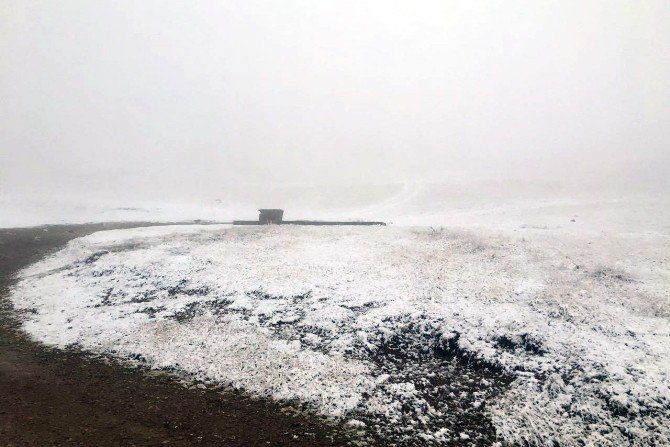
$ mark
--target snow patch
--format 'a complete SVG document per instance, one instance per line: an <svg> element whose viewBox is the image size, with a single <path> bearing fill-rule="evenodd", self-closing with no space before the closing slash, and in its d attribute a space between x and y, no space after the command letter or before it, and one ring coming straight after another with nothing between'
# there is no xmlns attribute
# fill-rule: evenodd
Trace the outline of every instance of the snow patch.
<svg viewBox="0 0 670 447"><path fill-rule="evenodd" d="M478 443L476 431L462 432L456 428L462 419L491 421L498 437L510 442L544 445L552 441L568 446L582 442L588 445L658 445L670 443L670 325L668 321L667 239L593 239L595 246L576 238L552 234L532 239L444 229L246 227L166 227L103 232L71 241L64 249L23 271L11 297L15 307L25 315L24 329L38 340L60 347L76 344L92 351L142 361L156 368L175 369L266 397L303 403L323 414L345 418L358 428L401 444L421 437L426 444L440 444L457 437Z"/></svg>

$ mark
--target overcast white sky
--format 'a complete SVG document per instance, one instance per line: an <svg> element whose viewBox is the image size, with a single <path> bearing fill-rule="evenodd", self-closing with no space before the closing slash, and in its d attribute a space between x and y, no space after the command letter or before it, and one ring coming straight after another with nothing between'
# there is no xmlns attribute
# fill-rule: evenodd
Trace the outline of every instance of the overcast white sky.
<svg viewBox="0 0 670 447"><path fill-rule="evenodd" d="M631 177L647 182L660 182L670 176L670 8L668 0L616 1L303 1L0 1L0 191L91 192L119 197L157 197L185 190L218 190L233 182L334 183L379 183L442 173L477 174L518 177Z"/></svg>

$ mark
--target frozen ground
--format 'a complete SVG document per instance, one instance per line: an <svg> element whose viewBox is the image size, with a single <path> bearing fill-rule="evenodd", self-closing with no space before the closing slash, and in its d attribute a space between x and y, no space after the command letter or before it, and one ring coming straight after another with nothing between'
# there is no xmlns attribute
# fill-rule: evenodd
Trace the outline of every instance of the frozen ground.
<svg viewBox="0 0 670 447"><path fill-rule="evenodd" d="M11 299L25 315L24 329L37 339L56 346L80 345L84 348L187 373L205 380L241 388L263 396L296 401L324 414L347 418L352 426L398 444L484 443L496 435L500 441L547 445L662 445L670 443L670 243L666 210L655 201L638 202L615 200L607 202L540 203L454 212L452 227L312 228L290 227L167 227L102 232L70 242L65 249L23 271ZM399 206L391 201L379 208Z"/></svg>

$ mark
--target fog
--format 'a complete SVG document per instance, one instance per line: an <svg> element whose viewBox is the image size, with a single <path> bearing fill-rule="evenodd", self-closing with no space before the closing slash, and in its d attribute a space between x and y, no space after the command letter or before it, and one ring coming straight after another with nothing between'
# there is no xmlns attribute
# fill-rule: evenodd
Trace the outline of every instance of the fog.
<svg viewBox="0 0 670 447"><path fill-rule="evenodd" d="M666 1L507 1L475 2L437 1L288 1L264 2L214 1L73 1L4 1L0 3L0 190L3 195L69 195L129 201L256 201L263 196L281 198L282 205L309 191L333 190L332 200L368 187L374 197L385 198L385 184L395 191L410 182L426 180L503 180L566 185L593 184L595 189L668 190L670 167L670 8Z"/></svg>

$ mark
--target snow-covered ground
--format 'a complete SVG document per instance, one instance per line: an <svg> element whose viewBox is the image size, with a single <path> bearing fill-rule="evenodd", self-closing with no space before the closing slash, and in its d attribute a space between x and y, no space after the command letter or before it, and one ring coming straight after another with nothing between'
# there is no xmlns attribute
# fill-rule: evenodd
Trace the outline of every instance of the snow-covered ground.
<svg viewBox="0 0 670 447"><path fill-rule="evenodd" d="M399 443L440 443L455 439L474 444L483 436L479 426L463 424L463 420L489 420L501 441L569 445L669 445L670 441L670 243L667 211L656 202L613 201L605 202L548 202L452 211L450 227L168 227L107 231L69 242L66 248L23 271L11 298L25 316L24 329L39 341L58 346L79 345L85 349L186 372L201 379L245 389L258 395L299 402L323 414L346 418L351 425ZM398 204L389 203L369 212L379 213ZM409 213L403 223L413 223Z"/></svg>
<svg viewBox="0 0 670 447"><path fill-rule="evenodd" d="M529 229L603 232L643 232L670 233L670 200L666 189L635 189L624 183L605 186L598 184L557 184L546 181L497 180L459 176L452 173L441 173L423 178L376 185L324 185L320 186L284 185L269 187L265 185L240 185L224 188L216 193L204 190L197 196L178 199L165 197L160 200L106 199L92 191L71 195L31 192L14 193L0 190L0 228L116 221L179 222L198 220L223 222L257 218L257 208L284 208L286 219L358 220L381 220L398 225L479 227L510 230Z"/></svg>

